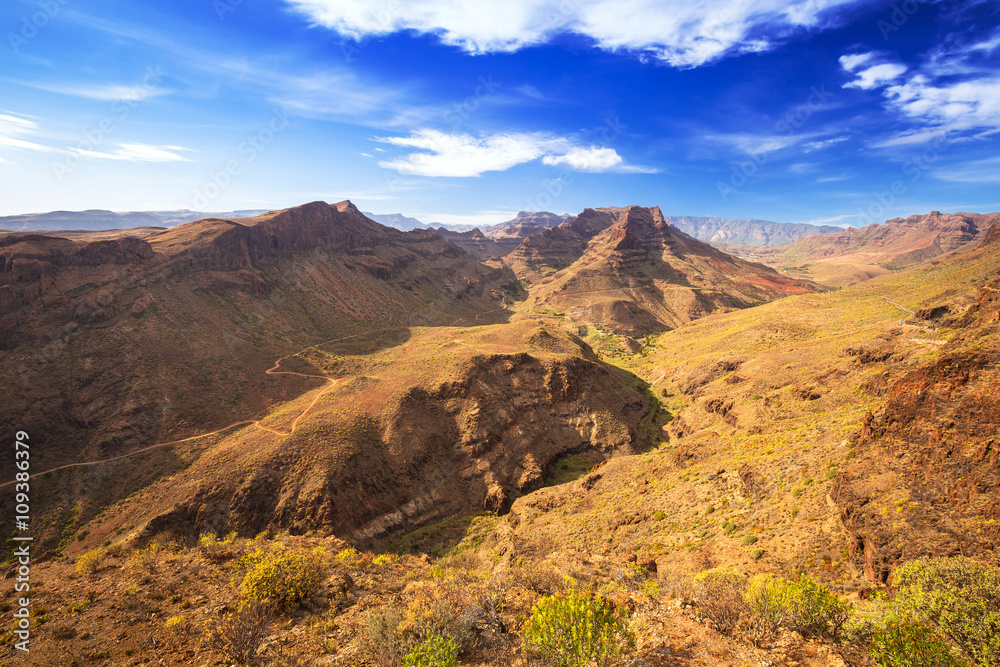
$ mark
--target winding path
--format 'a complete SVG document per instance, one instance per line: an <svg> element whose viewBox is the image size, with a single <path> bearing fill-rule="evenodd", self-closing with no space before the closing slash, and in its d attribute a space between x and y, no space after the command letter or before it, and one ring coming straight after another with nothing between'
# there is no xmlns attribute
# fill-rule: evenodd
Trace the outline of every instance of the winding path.
<svg viewBox="0 0 1000 667"><path fill-rule="evenodd" d="M239 426L249 425L281 437L286 437L292 433L304 417L308 415L322 396L346 377L332 378L326 375L316 375L284 370L280 370L283 361L328 344L367 335L407 329L410 327L392 327L367 331L351 335L327 340L304 348L294 353L278 358L272 367L264 372L269 375L291 375L308 378L323 379L325 383L311 402L292 423L288 432L282 432L262 425L262 420L242 420L212 431L180 439L154 444L113 458L67 464L39 472L32 472L32 476L45 474L69 468L92 466L122 460L151 450L223 433ZM478 320L482 315L506 309L506 297L503 298L500 308L477 314L474 319ZM16 479L8 482L0 483L0 488L14 484ZM452 326L468 318L463 317L456 320Z"/></svg>
<svg viewBox="0 0 1000 667"><path fill-rule="evenodd" d="M41 475L69 468L91 466L122 460L151 450L223 433L239 426L249 425L281 437L285 437L291 434L300 422L312 409L321 397L337 383L346 378L334 378L324 375L307 374L293 371L279 370L283 361L292 357L300 355L309 350L331 343L375 333L381 333L406 328L405 326L370 331L324 341L307 347L295 353L278 358L272 367L264 372L269 375L293 375L301 377L321 379L325 380L325 384L306 408L292 423L289 432L283 432L261 425L262 420L242 420L212 431L180 439L157 443L113 458L67 464L39 472L32 472L32 476ZM0 483L0 488L14 484L16 479L5 483Z"/></svg>

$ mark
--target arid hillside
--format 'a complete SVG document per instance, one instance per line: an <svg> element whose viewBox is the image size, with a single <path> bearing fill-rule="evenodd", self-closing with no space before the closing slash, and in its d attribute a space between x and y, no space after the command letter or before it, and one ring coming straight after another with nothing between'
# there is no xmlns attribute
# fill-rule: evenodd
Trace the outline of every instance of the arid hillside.
<svg viewBox="0 0 1000 667"><path fill-rule="evenodd" d="M740 260L682 233L666 222L658 208L631 207L624 209L588 210L572 221L525 240L508 258L518 277L529 284L528 309L548 309L565 313L580 324L602 326L621 334L640 335L676 327L716 311L743 308L789 295L816 291L815 285L787 278L766 267Z"/></svg>
<svg viewBox="0 0 1000 667"><path fill-rule="evenodd" d="M39 444L32 461L38 470L125 454L155 443L179 439L254 418L274 404L298 396L316 383L306 378L266 373L276 359L323 340L426 324L476 324L503 319L501 299L515 277L508 271L484 266L433 233L421 230L403 233L365 219L348 201L334 206L319 202L244 220L205 219L140 238L127 237L87 242L32 235L13 235L0 238L0 340L4 349L0 364L2 384L12 390L0 413L3 428L28 431ZM131 493L172 465L144 467L121 477L106 501ZM61 535L72 506L63 503L50 529ZM49 497L38 509L50 509L61 502Z"/></svg>
<svg viewBox="0 0 1000 667"><path fill-rule="evenodd" d="M1000 220L1000 214L946 213L933 211L928 214L891 219L882 224L872 224L860 229L850 228L842 232L807 236L782 248L746 250L768 265L782 270L789 275L814 280L824 285L843 286L910 267L952 251L971 248L982 240L992 224Z"/></svg>
<svg viewBox="0 0 1000 667"><path fill-rule="evenodd" d="M316 377L317 387L211 444L187 469L151 486L91 524L88 537L70 548L77 551L123 531L143 542L164 531L191 539L206 531L255 535L263 530L319 533L370 546L431 523L486 510L505 514L514 500L541 487L559 458L572 454L598 461L647 449L656 423L641 424L649 412L640 381L598 361L587 345L572 335L529 320L512 324L465 328L412 328L408 334L330 343L312 348L280 364Z"/></svg>
<svg viewBox="0 0 1000 667"><path fill-rule="evenodd" d="M906 577L953 567L980 574L951 582L949 605L989 598L996 564L999 479L996 475L1000 337L1000 221L958 250L828 293L724 254L673 230L654 209L589 209L575 219L524 240L508 258L517 274L483 265L430 232L385 231L344 204L304 206L242 222L209 220L139 239L106 239L97 243L22 236L4 258L7 275L39 277L12 284L48 299L69 270L96 280L89 258L159 280L158 304L171 303L196 278L208 293L229 295L226 317L268 304L285 325L284 338L258 338L259 382L273 384L268 404L232 424L207 420L145 450L92 451L93 463L41 474L34 494L46 512L39 521L39 611L34 612L39 665L122 659L170 664L254 664L225 637L248 640L254 622L261 665L401 666L445 639L454 664L523 666L552 663L533 627L549 604L597 605L616 639L607 664L820 667L871 667L895 615L907 611L925 644L977 665L993 665L978 636L953 638L933 616L907 606ZM645 310L659 326L671 288L732 298L636 338L616 320L594 318L593 292L575 292L564 285L604 289ZM388 307L334 335L318 318L349 314L347 283L405 307L435 295L433 318L393 326ZM78 324L82 335L147 317L146 310ZM213 292L211 282L244 276L240 285ZM34 319L24 318L11 331L31 337ZM982 617L987 636L1000 620ZM143 629L107 634L108 625ZM306 305L271 296L296 294Z"/></svg>

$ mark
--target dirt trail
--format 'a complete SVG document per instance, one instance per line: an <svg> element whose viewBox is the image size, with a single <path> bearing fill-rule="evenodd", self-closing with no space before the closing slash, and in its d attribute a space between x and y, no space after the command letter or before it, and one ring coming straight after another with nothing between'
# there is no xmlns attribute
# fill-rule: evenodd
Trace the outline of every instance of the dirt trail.
<svg viewBox="0 0 1000 667"><path fill-rule="evenodd" d="M283 361L323 345L374 333L370 331L339 338L331 339L305 348L295 353L278 358L273 366L264 372L269 375L293 375L301 377L323 379L325 384L313 400L293 422L288 432L282 432L262 425L260 420L242 420L212 431L180 439L157 443L113 458L67 464L39 472L33 472L32 475L40 475L69 468L90 466L117 461L155 449L186 442L222 433L238 426L249 425L281 437L286 437L292 433L302 418L308 414L324 394L336 384L347 378L331 378L325 375L306 374L292 371L279 370ZM15 481L0 483L0 488L14 484ZM381 333L396 329L384 329Z"/></svg>
<svg viewBox="0 0 1000 667"><path fill-rule="evenodd" d="M264 372L269 375L291 375L308 378L323 379L325 383L315 397L299 416L293 421L288 432L282 432L262 425L260 420L242 420L212 431L176 440L154 444L119 456L105 459L67 464L32 474L39 475L70 468L96 465L121 460L148 451L222 433L238 426L249 425L280 437L286 437L292 433L303 418L309 414L321 397L340 382L349 378L345 377L334 378L324 375L307 374L293 371L280 370L283 361L324 345L371 334L407 329L409 327L394 327L385 329L369 331L327 340L304 348L295 353L278 358L272 367ZM474 319L478 320L480 316L504 309L504 305L500 308L478 314ZM0 488L14 484L15 481L0 483ZM468 318L459 318L454 324Z"/></svg>
<svg viewBox="0 0 1000 667"><path fill-rule="evenodd" d="M925 333L934 333L934 329L929 329L925 327L905 323L906 317L900 319L898 325L902 328L907 328L916 329ZM925 339L909 338L904 338L903 340L920 344L939 345L943 345L945 341L937 341ZM904 311L915 317L917 313L885 297L880 297L885 301L899 309Z"/></svg>

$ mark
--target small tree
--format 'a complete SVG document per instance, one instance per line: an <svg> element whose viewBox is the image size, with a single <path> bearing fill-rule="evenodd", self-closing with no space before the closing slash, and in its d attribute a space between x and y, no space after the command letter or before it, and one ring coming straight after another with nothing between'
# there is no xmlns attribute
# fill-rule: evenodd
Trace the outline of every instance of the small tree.
<svg viewBox="0 0 1000 667"><path fill-rule="evenodd" d="M220 654L228 661L241 665L250 665L257 657L261 646L268 633L273 616L269 605L256 600L246 604L236 611L225 616L210 627L207 639L209 646Z"/></svg>
<svg viewBox="0 0 1000 667"><path fill-rule="evenodd" d="M924 558L905 563L896 569L896 602L902 611L916 618L926 619L960 647L976 664L986 667L1000 664L1000 569L981 564L964 557L949 558Z"/></svg>
<svg viewBox="0 0 1000 667"><path fill-rule="evenodd" d="M567 592L545 597L538 601L533 608L524 630L524 640L527 646L536 650L546 661L559 667L583 667L593 661L602 664L620 653L624 647L628 649L634 646L634 638L628 628L626 613L605 598L572 589Z"/></svg>

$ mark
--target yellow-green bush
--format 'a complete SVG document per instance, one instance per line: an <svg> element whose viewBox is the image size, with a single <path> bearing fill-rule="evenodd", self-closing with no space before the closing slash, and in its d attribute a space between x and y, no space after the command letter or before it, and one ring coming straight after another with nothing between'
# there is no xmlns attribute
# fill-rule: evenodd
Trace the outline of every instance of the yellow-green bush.
<svg viewBox="0 0 1000 667"><path fill-rule="evenodd" d="M915 618L924 619L957 644L976 664L984 667L1000 665L1000 568L985 565L964 557L949 558L924 558L905 563L896 569L896 603L902 612Z"/></svg>
<svg viewBox="0 0 1000 667"><path fill-rule="evenodd" d="M965 663L955 658L949 645L945 642L930 628L918 622L893 616L885 620L885 624L874 633L870 641L869 653L874 662L880 667L966 667Z"/></svg>
<svg viewBox="0 0 1000 667"><path fill-rule="evenodd" d="M523 636L526 645L539 653L544 660L559 667L583 667L593 660L598 664L603 664L621 652L634 646L634 639L628 628L626 612L604 598L572 589L567 592L541 598L534 606L524 628Z"/></svg>
<svg viewBox="0 0 1000 667"><path fill-rule="evenodd" d="M256 552L248 562L249 566L240 586L240 599L246 602L259 601L272 604L281 609L290 610L313 595L319 587L326 573L322 557L318 554L301 554L292 552L270 553Z"/></svg>
<svg viewBox="0 0 1000 667"><path fill-rule="evenodd" d="M88 576L93 576L98 570L105 555L104 549L96 548L81 555L78 559L76 565L76 572L81 575Z"/></svg>
<svg viewBox="0 0 1000 667"><path fill-rule="evenodd" d="M401 667L453 667L458 664L459 645L452 638L440 635L432 635L419 645L413 648L403 659L401 663Z"/></svg>
<svg viewBox="0 0 1000 667"><path fill-rule="evenodd" d="M853 611L850 603L839 599L826 588L802 574L797 580L777 580L775 584L778 602L787 614L785 625L804 634L825 635L838 640L841 630Z"/></svg>
<svg viewBox="0 0 1000 667"><path fill-rule="evenodd" d="M743 574L729 568L719 568L701 572L694 577L694 597L698 614L704 619L709 620L723 635L731 636L750 611L744 596L747 580Z"/></svg>

